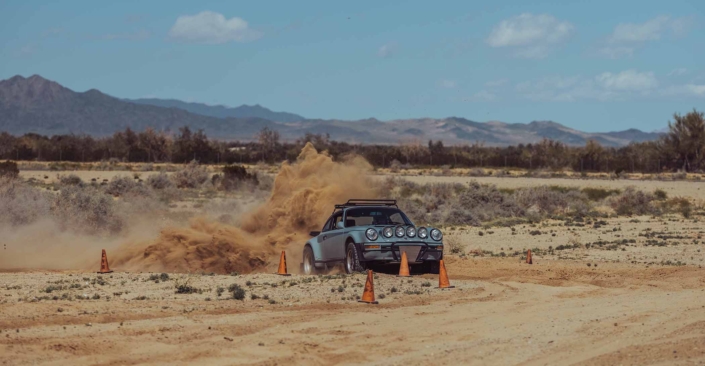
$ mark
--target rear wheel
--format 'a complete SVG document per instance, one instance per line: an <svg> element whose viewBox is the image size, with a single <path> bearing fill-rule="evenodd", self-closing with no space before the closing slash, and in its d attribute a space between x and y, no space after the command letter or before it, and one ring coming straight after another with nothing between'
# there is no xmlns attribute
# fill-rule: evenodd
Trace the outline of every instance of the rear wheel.
<svg viewBox="0 0 705 366"><path fill-rule="evenodd" d="M318 272L315 266L315 261L312 249L308 244L304 249L303 254L303 270L304 274L309 275L314 275Z"/></svg>
<svg viewBox="0 0 705 366"><path fill-rule="evenodd" d="M359 259L358 253L353 242L348 242L346 248L345 267L345 271L349 274L357 272L364 272L365 268L364 264L360 262L360 257Z"/></svg>

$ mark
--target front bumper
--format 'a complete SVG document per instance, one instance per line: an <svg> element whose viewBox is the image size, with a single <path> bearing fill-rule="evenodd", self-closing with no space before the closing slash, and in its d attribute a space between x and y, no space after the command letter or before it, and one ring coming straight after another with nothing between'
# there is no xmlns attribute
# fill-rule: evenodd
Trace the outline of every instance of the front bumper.
<svg viewBox="0 0 705 366"><path fill-rule="evenodd" d="M438 261L443 259L443 244L431 244L420 242L378 243L380 242L368 242L360 245L361 253L361 257L365 262L374 261L392 263L397 263L401 261L401 254L404 250L407 254L407 258L410 264L421 263L427 261ZM379 248L370 248L370 246L379 246Z"/></svg>

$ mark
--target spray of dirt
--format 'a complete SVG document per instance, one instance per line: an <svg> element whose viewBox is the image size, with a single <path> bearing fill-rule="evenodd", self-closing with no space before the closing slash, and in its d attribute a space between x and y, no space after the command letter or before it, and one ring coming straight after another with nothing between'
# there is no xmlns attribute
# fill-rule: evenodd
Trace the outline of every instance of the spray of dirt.
<svg viewBox="0 0 705 366"><path fill-rule="evenodd" d="M284 163L275 179L271 195L265 203L242 216L238 225L229 225L201 218L193 219L189 227L175 227L163 229L157 240L149 243L131 243L123 246L114 254L111 266L118 270L185 272L246 273L273 269L276 265L281 250L287 250L289 272L297 272L302 249L310 231L319 230L332 211L334 204L344 202L351 198L377 198L377 190L367 175L372 167L363 158L354 156L336 163L325 153L320 153L309 143L303 149L294 164Z"/></svg>

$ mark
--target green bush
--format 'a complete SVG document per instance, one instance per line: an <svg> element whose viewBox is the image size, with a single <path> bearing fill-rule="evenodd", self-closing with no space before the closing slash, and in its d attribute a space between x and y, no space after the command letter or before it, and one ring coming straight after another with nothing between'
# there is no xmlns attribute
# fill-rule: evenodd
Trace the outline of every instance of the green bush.
<svg viewBox="0 0 705 366"><path fill-rule="evenodd" d="M233 284L229 286L228 291L232 293L232 298L236 300L244 300L246 292L245 291L240 285L236 284Z"/></svg>

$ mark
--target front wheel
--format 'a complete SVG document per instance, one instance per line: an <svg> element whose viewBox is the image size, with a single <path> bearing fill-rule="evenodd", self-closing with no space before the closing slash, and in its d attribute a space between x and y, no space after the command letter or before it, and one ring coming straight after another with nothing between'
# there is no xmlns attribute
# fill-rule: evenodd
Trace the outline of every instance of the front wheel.
<svg viewBox="0 0 705 366"><path fill-rule="evenodd" d="M346 273L350 274L357 272L364 272L365 268L363 263L361 263L356 249L354 243L350 242L346 245L345 269Z"/></svg>
<svg viewBox="0 0 705 366"><path fill-rule="evenodd" d="M317 272L315 265L315 261L313 252L311 247L307 245L304 249L303 254L303 270L304 274L309 275L315 275Z"/></svg>
<svg viewBox="0 0 705 366"><path fill-rule="evenodd" d="M425 261L421 266L421 270L423 273L434 274L439 274L440 270L440 262L438 261Z"/></svg>

